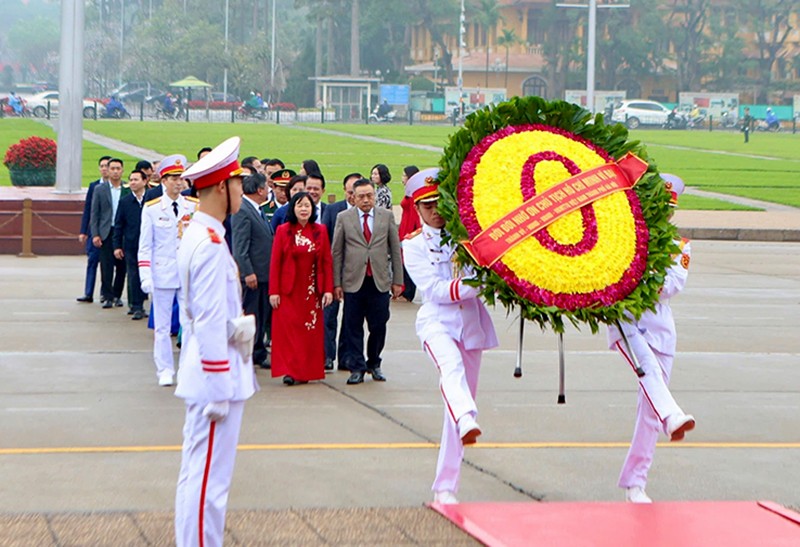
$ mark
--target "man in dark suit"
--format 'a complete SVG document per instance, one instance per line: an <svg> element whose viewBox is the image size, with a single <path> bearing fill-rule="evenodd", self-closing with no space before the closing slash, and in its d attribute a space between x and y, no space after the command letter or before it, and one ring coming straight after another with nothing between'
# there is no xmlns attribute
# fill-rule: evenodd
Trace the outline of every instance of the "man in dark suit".
<svg viewBox="0 0 800 547"><path fill-rule="evenodd" d="M359 179L353 185L355 207L338 215L335 226L332 252L334 265L334 289L336 298L344 301L344 309L342 334L345 338L345 354L339 358L345 361L352 373L347 381L348 385L363 383L365 373L369 372L375 381L385 381L381 368L381 353L385 343L386 325L389 319L390 296L398 297L402 292L403 277L399 236L393 213L385 209L375 209L375 189L371 180ZM369 330L366 361L364 355L364 323L365 319Z"/></svg>
<svg viewBox="0 0 800 547"><path fill-rule="evenodd" d="M321 221L326 227L332 245L336 219L339 214L354 206L353 195L353 183L363 176L359 173L351 173L344 177L343 184L346 199L327 205ZM326 356L325 371L333 371L337 353L337 338L339 302L335 300L328 306L323 309L325 329L325 352ZM349 370L340 358L338 369L344 371ZM342 351L343 338L340 338L338 346L339 353L341 357Z"/></svg>
<svg viewBox="0 0 800 547"><path fill-rule="evenodd" d="M108 181L95 187L91 206L90 225L93 245L100 250L101 294L104 301L103 308L109 309L113 306L123 307L121 298L125 279L125 261L115 259L113 252L113 230L116 212L121 197L130 191L122 187L122 181L123 161L117 158L111 158L108 163Z"/></svg>
<svg viewBox="0 0 800 547"><path fill-rule="evenodd" d="M321 173L313 172L307 175L305 186L305 190L311 197L316 209L317 217L317 223L323 223L323 216L327 205L322 200L325 187L325 178Z"/></svg>
<svg viewBox="0 0 800 547"><path fill-rule="evenodd" d="M86 245L87 265L84 295L77 298L77 302L92 303L97 272L97 267L99 263L99 249L94 246L92 242L92 236L90 228L91 204L95 188L98 184L104 182L107 178L108 162L111 156L102 156L98 163L100 174L100 178L95 181L91 182L88 188L82 217L79 238L79 242Z"/></svg>
<svg viewBox="0 0 800 547"><path fill-rule="evenodd" d="M242 302L244 313L255 315L256 332L252 357L254 365L269 369L268 354L265 343L265 336L267 335L271 308L269 304L269 276L273 237L272 230L261 207L267 196L266 178L263 174L255 173L244 178L242 185L244 195L241 209L231 217L233 236L233 255L240 273L243 291Z"/></svg>
<svg viewBox="0 0 800 547"><path fill-rule="evenodd" d="M133 320L140 320L145 316L143 306L145 296L141 286L138 264L138 253L142 208L144 204L144 196L148 178L142 170L133 170L129 176L129 188L131 193L121 197L117 210L113 233L114 257L125 261L128 281L130 304Z"/></svg>

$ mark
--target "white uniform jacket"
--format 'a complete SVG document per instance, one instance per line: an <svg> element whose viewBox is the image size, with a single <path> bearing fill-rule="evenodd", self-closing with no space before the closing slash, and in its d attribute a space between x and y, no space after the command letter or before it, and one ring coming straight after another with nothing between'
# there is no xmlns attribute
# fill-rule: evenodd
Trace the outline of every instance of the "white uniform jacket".
<svg viewBox="0 0 800 547"><path fill-rule="evenodd" d="M196 209L197 199L181 195L175 200L178 204L178 214L176 218L172 205L172 200L164 193L161 197L148 201L143 208L139 241L138 260L141 281L143 285L152 280L152 287L164 289L177 289L180 285L176 260L178 248L182 237Z"/></svg>
<svg viewBox="0 0 800 547"><path fill-rule="evenodd" d="M628 322L621 322L626 335L636 329L640 332L649 346L659 353L670 356L674 356L676 348L676 330L672 311L669 304L670 298L682 291L686 284L691 256L691 248L689 240L683 238L678 244L681 250L679 254L675 256L673 264L667 271L665 281L660 293L660 298L656 304L655 312L647 310L637 322L631 317ZM616 326L609 325L608 332L609 349L613 349L622 338Z"/></svg>
<svg viewBox="0 0 800 547"><path fill-rule="evenodd" d="M177 259L181 284L179 300L183 333L178 375L177 396L202 405L211 402L248 400L258 388L251 359L244 360L228 337L228 323L242 314L241 285L236 264L224 240L225 230L222 224L213 217L198 211L184 233Z"/></svg>
<svg viewBox="0 0 800 547"><path fill-rule="evenodd" d="M462 280L463 271L454 272L454 249L452 245L442 246L440 230L432 228L423 223L421 232L403 241L404 262L407 270L422 296L424 302L417 315L416 326L417 335L423 343L434 334L443 333L457 341L462 341L466 350L489 349L498 346L496 334L490 317L484 305L478 298L478 289L464 284Z"/></svg>

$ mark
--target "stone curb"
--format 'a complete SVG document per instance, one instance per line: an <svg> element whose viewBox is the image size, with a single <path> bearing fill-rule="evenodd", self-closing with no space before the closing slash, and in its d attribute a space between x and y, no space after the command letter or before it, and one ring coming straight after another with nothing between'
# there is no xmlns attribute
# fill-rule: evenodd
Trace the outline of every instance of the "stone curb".
<svg viewBox="0 0 800 547"><path fill-rule="evenodd" d="M693 240L723 240L746 241L781 242L800 242L800 230L764 229L738 228L680 228L679 231L682 237Z"/></svg>

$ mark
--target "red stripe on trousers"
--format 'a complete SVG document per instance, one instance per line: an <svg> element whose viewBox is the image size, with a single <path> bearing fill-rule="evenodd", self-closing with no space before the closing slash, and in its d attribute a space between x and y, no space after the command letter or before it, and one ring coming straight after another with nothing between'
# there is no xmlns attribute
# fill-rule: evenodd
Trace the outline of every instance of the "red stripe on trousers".
<svg viewBox="0 0 800 547"><path fill-rule="evenodd" d="M657 411L644 386L639 379L639 384L649 404L659 421L663 423L663 420ZM626 354L619 341L617 341L616 344L618 350L623 356L631 367L634 372L636 372L636 369L630 357Z"/></svg>
<svg viewBox="0 0 800 547"><path fill-rule="evenodd" d="M448 411L454 421L457 425L457 420L453 412L442 386L440 381L440 389ZM440 374L440 378L442 376L441 369L429 345L425 341L424 346L426 350L432 359Z"/></svg>
<svg viewBox="0 0 800 547"><path fill-rule="evenodd" d="M200 500L199 515L199 546L204 547L204 532L203 528L204 520L204 510L207 486L212 458L213 445L216 422L212 421L210 425L210 429L208 443L207 457L202 484Z"/></svg>

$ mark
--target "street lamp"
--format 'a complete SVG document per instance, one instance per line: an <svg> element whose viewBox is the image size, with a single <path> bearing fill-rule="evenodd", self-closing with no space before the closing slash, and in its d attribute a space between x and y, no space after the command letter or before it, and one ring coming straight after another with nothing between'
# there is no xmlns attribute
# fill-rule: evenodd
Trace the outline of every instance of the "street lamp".
<svg viewBox="0 0 800 547"><path fill-rule="evenodd" d="M462 106L463 82L463 61L465 42L464 43L465 23L465 1L461 0L461 5L459 23L459 50L458 73L458 78L457 82L458 90L459 112L463 114Z"/></svg>
<svg viewBox="0 0 800 547"><path fill-rule="evenodd" d="M587 109L594 114L595 78L595 60L596 38L596 17L598 7L603 8L629 8L630 4L608 4L597 6L597 0L589 0L589 4L567 4L557 3L556 7L575 8L588 8L587 51L587 95L586 99Z"/></svg>
<svg viewBox="0 0 800 547"><path fill-rule="evenodd" d="M229 16L229 0L225 0L225 5L224 32L224 41L225 63L223 81L223 100L227 102L228 97L227 93L228 81L227 59L228 47Z"/></svg>

